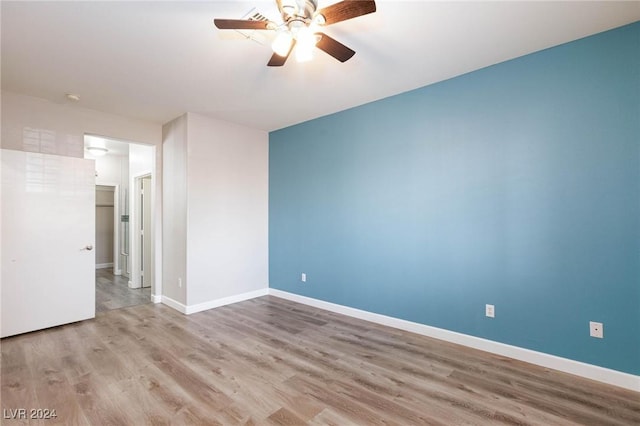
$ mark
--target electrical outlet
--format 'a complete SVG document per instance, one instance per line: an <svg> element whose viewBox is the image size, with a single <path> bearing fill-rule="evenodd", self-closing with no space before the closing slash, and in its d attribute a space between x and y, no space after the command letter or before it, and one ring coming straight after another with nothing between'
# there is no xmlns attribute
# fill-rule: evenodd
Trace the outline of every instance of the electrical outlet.
<svg viewBox="0 0 640 426"><path fill-rule="evenodd" d="M301 276L301 280L302 282L306 282L307 276L306 278L306 273L302 273Z"/></svg>
<svg viewBox="0 0 640 426"><path fill-rule="evenodd" d="M590 324L590 336L592 337L599 338L603 338L603 323L596 322L590 321L589 326Z"/></svg>
<svg viewBox="0 0 640 426"><path fill-rule="evenodd" d="M485 313L486 317L494 318L495 316L495 307L494 305L486 304L485 309Z"/></svg>

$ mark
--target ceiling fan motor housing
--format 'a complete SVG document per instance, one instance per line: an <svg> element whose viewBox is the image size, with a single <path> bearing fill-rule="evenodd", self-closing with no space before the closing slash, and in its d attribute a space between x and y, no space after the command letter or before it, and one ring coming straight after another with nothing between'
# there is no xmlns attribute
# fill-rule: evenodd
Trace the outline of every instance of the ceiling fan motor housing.
<svg viewBox="0 0 640 426"><path fill-rule="evenodd" d="M282 11L285 21L293 17L302 18L306 20L310 20L313 18L314 14L317 9L317 0L281 0L282 7Z"/></svg>

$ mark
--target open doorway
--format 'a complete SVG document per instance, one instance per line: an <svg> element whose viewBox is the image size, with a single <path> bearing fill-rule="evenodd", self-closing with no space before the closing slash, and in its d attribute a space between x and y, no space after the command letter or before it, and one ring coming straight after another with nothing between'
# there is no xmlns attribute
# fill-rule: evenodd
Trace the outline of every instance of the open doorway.
<svg viewBox="0 0 640 426"><path fill-rule="evenodd" d="M155 152L153 147L122 141L87 135L85 135L85 158L95 160L96 206L96 282L96 312L115 309L147 303L151 303L154 285L153 278L153 228L152 223L154 214L152 201L142 205L137 198L140 193L135 189L141 175L147 179L147 198L152 198L154 176ZM141 240L137 238L139 226L141 222L150 241ZM144 272L143 267L147 268L146 278ZM146 266L144 258L149 258ZM142 223L146 216L146 223Z"/></svg>
<svg viewBox="0 0 640 426"><path fill-rule="evenodd" d="M151 296L151 291L150 287L136 291L129 288L128 283L128 231L121 225L123 217L119 201L120 197L119 184L96 185L95 204L96 211L95 220L95 246L96 312L100 312L125 307L149 303Z"/></svg>
<svg viewBox="0 0 640 426"><path fill-rule="evenodd" d="M116 250L118 243L117 223L116 219L117 211L115 204L117 187L116 185L95 185L95 232L96 236L95 255L95 265L96 269L119 269Z"/></svg>

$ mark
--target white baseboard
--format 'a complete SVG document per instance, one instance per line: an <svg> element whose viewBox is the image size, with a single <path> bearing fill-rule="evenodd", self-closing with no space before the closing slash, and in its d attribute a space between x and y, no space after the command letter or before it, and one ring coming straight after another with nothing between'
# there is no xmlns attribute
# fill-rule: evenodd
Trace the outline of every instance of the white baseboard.
<svg viewBox="0 0 640 426"><path fill-rule="evenodd" d="M101 269L112 268L114 264L112 263L102 263L100 264L95 264L95 269Z"/></svg>
<svg viewBox="0 0 640 426"><path fill-rule="evenodd" d="M166 296L162 295L161 298L161 303L166 305L184 314L186 314L187 307L184 304Z"/></svg>
<svg viewBox="0 0 640 426"><path fill-rule="evenodd" d="M162 296L162 303L177 310L182 313L188 315L199 312L227 305L267 295L270 293L268 288L258 290L218 299L191 305L186 305L165 296Z"/></svg>
<svg viewBox="0 0 640 426"><path fill-rule="evenodd" d="M218 299L213 300L197 304L186 306L186 313L187 315L218 307L227 305L259 297L269 295L269 288L265 288L259 290L253 291Z"/></svg>
<svg viewBox="0 0 640 426"><path fill-rule="evenodd" d="M161 295L151 294L151 302L157 304L162 302L162 297Z"/></svg>
<svg viewBox="0 0 640 426"><path fill-rule="evenodd" d="M454 343L548 368L640 392L640 376L625 373L569 359L472 336L383 315L357 309L270 288L268 292L270 295L333 312L387 326Z"/></svg>

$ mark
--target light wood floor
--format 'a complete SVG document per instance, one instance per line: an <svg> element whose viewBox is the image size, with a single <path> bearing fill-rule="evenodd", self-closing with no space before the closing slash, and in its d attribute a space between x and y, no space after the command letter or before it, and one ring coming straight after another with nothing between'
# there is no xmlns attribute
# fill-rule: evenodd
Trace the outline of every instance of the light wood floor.
<svg viewBox="0 0 640 426"><path fill-rule="evenodd" d="M117 276L112 273L110 269L104 268L96 270L96 296L95 300L96 306L96 312L101 312L109 310L149 303L151 291L150 287L133 289L128 287L128 278L121 276Z"/></svg>
<svg viewBox="0 0 640 426"><path fill-rule="evenodd" d="M1 343L2 362L2 410L21 408L56 409L57 419L41 424L94 425L194 424L366 425L395 424L487 425L502 424L564 425L569 424L602 425L640 425L640 394L390 328L384 327L269 296L186 316L162 305L145 305L103 312L92 320L4 339ZM13 420L2 420L3 425L20 424Z"/></svg>

